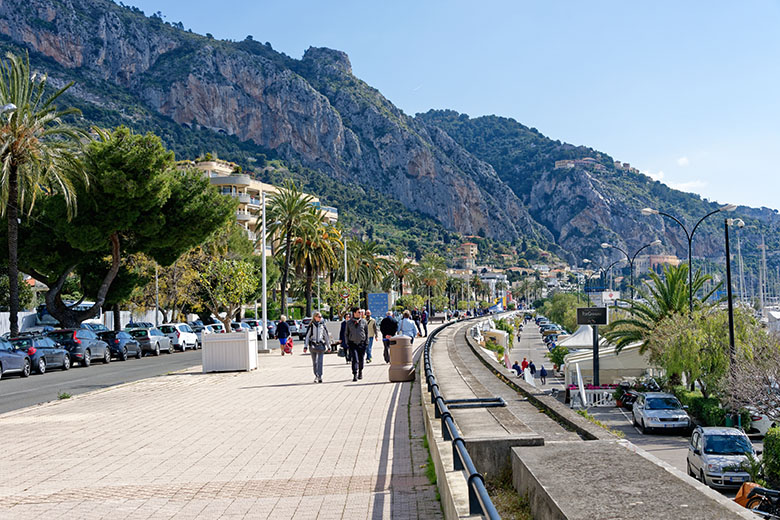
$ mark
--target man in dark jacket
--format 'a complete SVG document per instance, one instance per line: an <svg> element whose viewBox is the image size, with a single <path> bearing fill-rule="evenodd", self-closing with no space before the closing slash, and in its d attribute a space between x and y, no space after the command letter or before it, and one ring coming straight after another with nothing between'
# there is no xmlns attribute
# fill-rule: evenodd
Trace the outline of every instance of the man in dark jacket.
<svg viewBox="0 0 780 520"><path fill-rule="evenodd" d="M417 330L418 336L422 336L422 331L420 319L420 313L418 309L414 308L411 312L411 318L414 322L416 326Z"/></svg>
<svg viewBox="0 0 780 520"><path fill-rule="evenodd" d="M341 322L340 329L340 334L339 336L340 344L344 351L344 356L347 364L351 363L350 362L350 353L348 347L346 336L346 326L349 319L349 314L345 311L343 321Z"/></svg>
<svg viewBox="0 0 780 520"><path fill-rule="evenodd" d="M390 339L398 332L398 323L394 318L391 311L387 311L386 316L380 323L380 332L382 337L384 348L383 356L386 363L390 362L389 351Z"/></svg>
<svg viewBox="0 0 780 520"><path fill-rule="evenodd" d="M424 329L424 336L427 337L427 335L428 313L426 309L423 309L421 313L420 320L421 323Z"/></svg>
<svg viewBox="0 0 780 520"><path fill-rule="evenodd" d="M362 373L368 338L368 328L366 322L362 319L360 310L355 306L352 310L352 318L346 324L346 339L352 364L353 381L357 381L358 379L362 379Z"/></svg>

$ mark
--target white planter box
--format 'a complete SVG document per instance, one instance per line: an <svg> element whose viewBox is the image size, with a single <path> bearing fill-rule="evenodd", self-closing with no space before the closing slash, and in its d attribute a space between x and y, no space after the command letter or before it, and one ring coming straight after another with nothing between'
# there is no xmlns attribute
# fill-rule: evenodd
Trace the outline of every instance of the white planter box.
<svg viewBox="0 0 780 520"><path fill-rule="evenodd" d="M250 371L256 369L258 365L257 346L257 336L252 330L247 332L204 334L202 338L202 360L203 372L240 371Z"/></svg>

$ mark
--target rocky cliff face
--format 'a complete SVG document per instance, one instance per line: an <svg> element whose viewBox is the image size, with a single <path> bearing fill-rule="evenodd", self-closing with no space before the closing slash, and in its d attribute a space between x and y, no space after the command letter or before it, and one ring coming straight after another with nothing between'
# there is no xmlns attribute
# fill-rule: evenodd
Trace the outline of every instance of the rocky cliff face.
<svg viewBox="0 0 780 520"><path fill-rule="evenodd" d="M348 56L340 51L310 48L300 62L274 52L255 42L230 43L194 35L105 0L6 0L0 3L0 32L16 42L25 44L69 68L87 69L92 75L128 88L153 109L184 125L198 125L256 142L306 166L322 170L334 178L377 188L405 205L432 216L451 229L467 234L484 233L495 238L512 239L530 232L550 238L548 233L534 222L519 200L495 173L492 167L471 155L439 129L428 128L405 115L376 91L353 76Z"/></svg>

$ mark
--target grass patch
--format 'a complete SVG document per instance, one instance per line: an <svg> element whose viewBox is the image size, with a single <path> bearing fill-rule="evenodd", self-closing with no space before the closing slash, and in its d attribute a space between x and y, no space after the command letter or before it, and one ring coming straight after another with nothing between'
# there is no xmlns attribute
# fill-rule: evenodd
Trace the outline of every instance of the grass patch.
<svg viewBox="0 0 780 520"><path fill-rule="evenodd" d="M59 392L57 397L58 397L59 400L62 400L71 398L73 396L69 393L65 392Z"/></svg>
<svg viewBox="0 0 780 520"><path fill-rule="evenodd" d="M624 438L625 434L621 431L611 428L602 422L591 415L585 410L577 410L576 413L580 415L586 419L590 422L604 429L619 438Z"/></svg>
<svg viewBox="0 0 780 520"><path fill-rule="evenodd" d="M530 508L530 504L527 498L517 493L512 484L512 472L511 468L507 468L496 476L486 480L486 487L493 503L502 519L509 520L533 520L533 516Z"/></svg>

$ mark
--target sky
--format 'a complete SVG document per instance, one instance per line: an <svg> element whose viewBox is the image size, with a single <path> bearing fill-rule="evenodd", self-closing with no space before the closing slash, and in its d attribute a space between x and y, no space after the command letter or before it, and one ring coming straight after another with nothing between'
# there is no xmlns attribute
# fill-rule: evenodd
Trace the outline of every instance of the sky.
<svg viewBox="0 0 780 520"><path fill-rule="evenodd" d="M653 2L600 1L450 0L341 1L291 0L279 1L133 0L126 2L142 9L147 15L161 11L166 21L178 22L200 34L211 33L215 38L242 40L249 35L296 59L310 46L336 48L349 54L354 74L376 88L408 115L446 107L473 117L492 114L510 117L555 139L600 150L671 186L722 202L780 208L780 96L780 0Z"/></svg>

